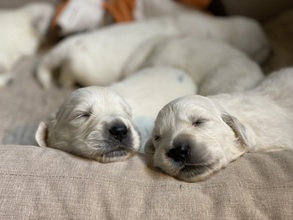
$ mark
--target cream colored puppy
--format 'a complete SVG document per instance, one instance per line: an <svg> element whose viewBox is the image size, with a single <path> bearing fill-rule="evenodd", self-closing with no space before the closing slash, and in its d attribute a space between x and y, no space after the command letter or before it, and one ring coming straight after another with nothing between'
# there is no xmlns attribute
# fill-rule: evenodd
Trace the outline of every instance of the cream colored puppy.
<svg viewBox="0 0 293 220"><path fill-rule="evenodd" d="M76 83L86 86L96 85L103 86L109 85L116 82L122 78L122 70L126 62L142 43L151 38L159 36L193 35L200 39L207 38L226 42L238 48L257 60L263 60L267 55L269 50L267 40L259 24L255 21L247 18L241 17L220 18L206 15L199 12L185 13L172 16L155 18L144 21L115 25L88 33L77 35L66 39L44 56L37 68L36 77L44 88L50 88L53 83L53 71L59 69L60 75L58 79L60 85L66 87L71 87Z"/></svg>
<svg viewBox="0 0 293 220"><path fill-rule="evenodd" d="M187 37L156 37L143 44L131 57L125 66L123 71L125 76L134 72L144 67L151 66L169 66L181 69L190 75L198 86L198 94L203 95L211 95L230 92L243 91L254 87L264 76L258 64L257 64L240 51L224 42L208 40L201 40L194 37L191 36Z"/></svg>
<svg viewBox="0 0 293 220"><path fill-rule="evenodd" d="M154 165L166 173L181 180L189 182L195 182L207 179L230 163L238 158L246 152L261 152L293 149L293 101L292 97L293 89L293 68L278 71L270 75L255 88L249 91L238 93L224 94L206 97L197 95L183 97L173 101L165 106L159 113L152 133L152 137L147 143L145 149L147 153L153 154Z"/></svg>
<svg viewBox="0 0 293 220"><path fill-rule="evenodd" d="M87 158L96 160L102 162L112 162L127 159L139 150L140 145L144 146L146 140L150 137L150 133L156 116L159 110L168 102L183 95L192 94L196 93L196 87L190 78L183 72L179 70L171 68L150 68L141 71L135 75L125 80L110 87L90 87L78 89L62 104L57 113L52 119L41 123L36 134L36 139L39 145L58 149Z"/></svg>
<svg viewBox="0 0 293 220"><path fill-rule="evenodd" d="M135 20L142 20L151 18L164 15L172 15L180 13L184 13L189 12L194 13L196 12L194 8L187 7L182 4L177 2L173 0L159 0L161 1L153 0L136 0L134 11L133 15Z"/></svg>
<svg viewBox="0 0 293 220"><path fill-rule="evenodd" d="M13 76L11 73L13 67L20 59L24 57L33 55L36 51L42 38L44 35L48 26L52 15L54 10L52 5L48 3L32 3L17 9L4 9L0 10L0 81L0 88L5 86L12 80Z"/></svg>

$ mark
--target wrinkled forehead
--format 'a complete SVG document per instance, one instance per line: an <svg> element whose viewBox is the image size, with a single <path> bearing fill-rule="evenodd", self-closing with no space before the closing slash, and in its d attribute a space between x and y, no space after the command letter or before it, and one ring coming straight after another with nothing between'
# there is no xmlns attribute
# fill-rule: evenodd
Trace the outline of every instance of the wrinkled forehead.
<svg viewBox="0 0 293 220"><path fill-rule="evenodd" d="M159 113L155 124L168 124L176 123L176 121L184 121L192 119L201 118L209 118L218 117L219 113L219 109L217 107L214 102L212 102L209 98L197 95L190 96L185 96L177 99L171 102L164 107Z"/></svg>
<svg viewBox="0 0 293 220"><path fill-rule="evenodd" d="M71 94L68 98L61 106L57 114L61 117L77 111L84 112L90 112L100 114L117 114L124 115L122 114L130 115L131 113L130 107L128 105L121 96L114 91L109 88L103 87L85 87L87 88L82 88L75 91Z"/></svg>

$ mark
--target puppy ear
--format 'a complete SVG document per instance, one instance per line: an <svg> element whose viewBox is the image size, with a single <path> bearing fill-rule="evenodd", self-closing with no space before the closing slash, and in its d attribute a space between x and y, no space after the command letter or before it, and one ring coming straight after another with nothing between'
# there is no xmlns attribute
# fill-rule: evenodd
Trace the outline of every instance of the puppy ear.
<svg viewBox="0 0 293 220"><path fill-rule="evenodd" d="M235 133L239 140L245 148L251 146L251 142L250 139L247 134L245 126L235 117L230 114L226 112L223 112L221 116L223 120L226 124L230 126Z"/></svg>
<svg viewBox="0 0 293 220"><path fill-rule="evenodd" d="M48 123L43 121L43 122L40 123L36 133L35 138L37 142L40 147L47 147L47 143L46 142L48 134Z"/></svg>
<svg viewBox="0 0 293 220"><path fill-rule="evenodd" d="M154 154L155 152L155 150L152 139L150 137L146 143L144 147L144 152L147 154Z"/></svg>

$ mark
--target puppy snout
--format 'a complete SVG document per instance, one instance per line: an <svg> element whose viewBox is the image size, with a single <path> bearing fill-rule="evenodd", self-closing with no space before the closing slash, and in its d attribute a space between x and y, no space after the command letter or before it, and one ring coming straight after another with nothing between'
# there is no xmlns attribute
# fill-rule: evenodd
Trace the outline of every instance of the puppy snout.
<svg viewBox="0 0 293 220"><path fill-rule="evenodd" d="M109 130L110 134L116 139L120 141L121 141L127 137L128 130L126 126L123 124L115 124L117 125L113 125Z"/></svg>
<svg viewBox="0 0 293 220"><path fill-rule="evenodd" d="M182 161L181 162L185 161L185 160L189 153L189 144L187 143L179 143L175 145L174 148L170 149L167 154L168 156L174 160L174 161L178 162Z"/></svg>

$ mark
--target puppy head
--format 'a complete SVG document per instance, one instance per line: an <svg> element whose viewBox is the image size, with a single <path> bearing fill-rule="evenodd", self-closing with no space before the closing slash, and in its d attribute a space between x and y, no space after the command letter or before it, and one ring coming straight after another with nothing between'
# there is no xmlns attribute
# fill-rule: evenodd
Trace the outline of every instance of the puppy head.
<svg viewBox="0 0 293 220"><path fill-rule="evenodd" d="M223 111L220 106L210 99L206 97L194 95L195 96L186 96L173 101L165 106L159 113L154 126L151 137L147 142L145 146L145 152L153 155L153 160L154 166L159 168L164 172L181 180L189 182L195 182L204 180L208 178L213 174L223 168L230 162L234 160L247 151L245 146L249 145L244 126L234 117Z"/></svg>
<svg viewBox="0 0 293 220"><path fill-rule="evenodd" d="M36 134L37 143L41 146L46 146L58 149L87 158L96 160L102 162L111 162L123 160L128 158L138 151L140 143L138 134L132 123L131 117L131 109L121 96L108 88L98 87L87 87L75 91L71 95L60 107L57 113L53 118L46 122L41 123Z"/></svg>

